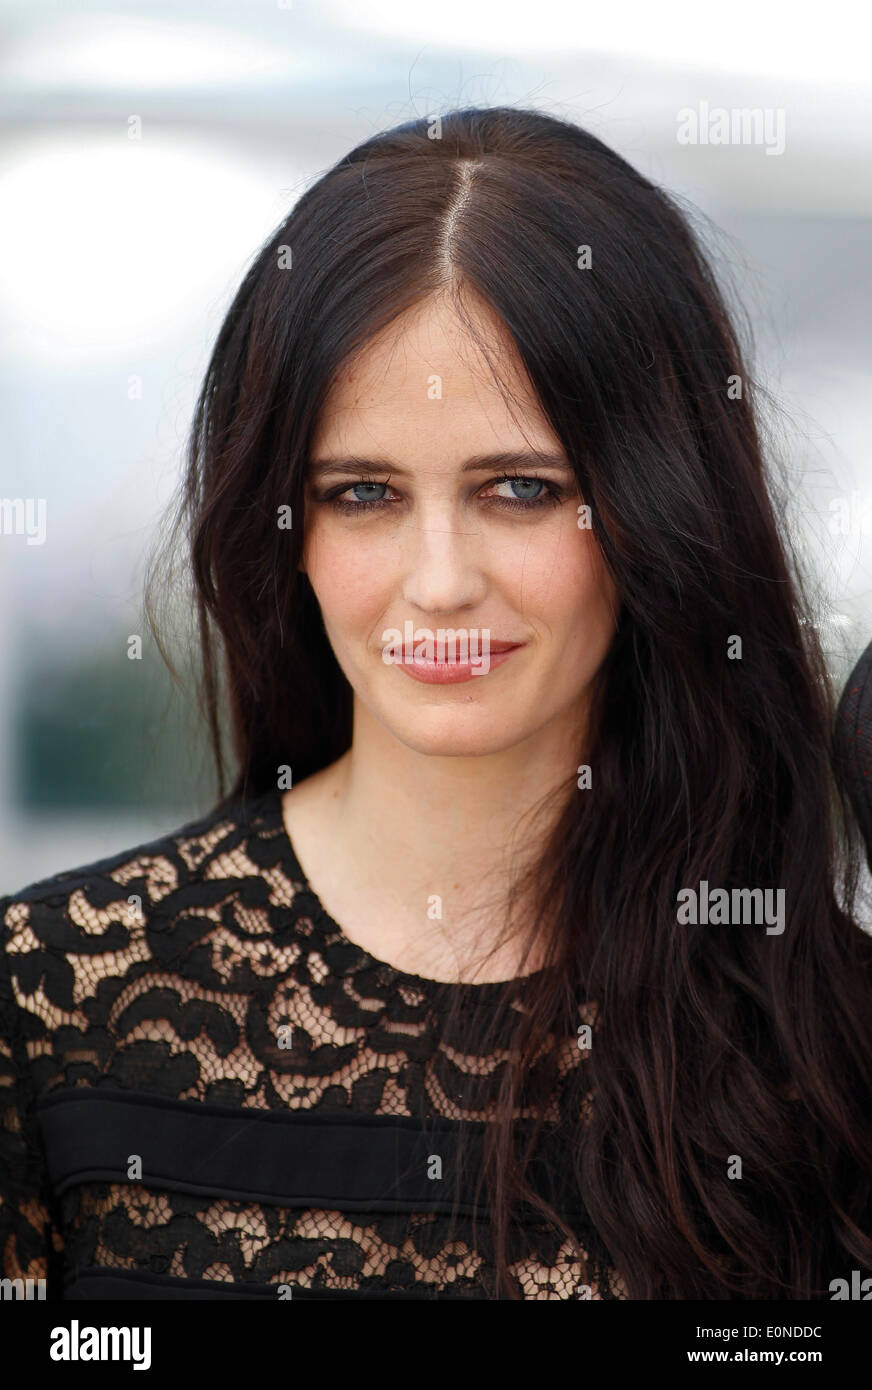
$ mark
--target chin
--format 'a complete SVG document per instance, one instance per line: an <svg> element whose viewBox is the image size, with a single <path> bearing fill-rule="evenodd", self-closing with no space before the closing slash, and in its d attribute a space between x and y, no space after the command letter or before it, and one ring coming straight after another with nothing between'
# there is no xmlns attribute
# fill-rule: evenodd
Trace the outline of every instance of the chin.
<svg viewBox="0 0 872 1390"><path fill-rule="evenodd" d="M398 741L414 751L424 755L436 757L477 757L503 752L528 738L534 730L517 727L507 728L504 722L498 731L494 727L493 715L489 715L479 706L468 711L468 717L464 719L464 711L456 706L451 709L423 710L408 718L399 718L396 711L388 711L381 717L384 725Z"/></svg>

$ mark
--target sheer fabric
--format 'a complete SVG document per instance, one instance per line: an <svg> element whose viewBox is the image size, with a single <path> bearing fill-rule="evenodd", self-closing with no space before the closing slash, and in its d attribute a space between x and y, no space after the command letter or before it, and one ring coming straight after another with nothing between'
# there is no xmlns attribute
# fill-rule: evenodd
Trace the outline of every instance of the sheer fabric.
<svg viewBox="0 0 872 1390"><path fill-rule="evenodd" d="M46 1278L49 1298L360 1298L493 1297L493 1254L485 1198L476 1190L477 1154L505 1063L496 1039L481 1053L469 1042L506 990L522 1008L526 981L457 985L403 974L352 943L324 910L305 878L282 822L280 792L218 810L150 844L59 875L0 900L3 947L0 974L0 1250L5 1278ZM512 1225L509 1271L521 1298L619 1298L624 1294L571 1186L554 1179L567 1146L566 1098L588 1056L574 1034L565 1038L547 1143L534 1167L540 1191L555 1199L581 1244L584 1262L534 1210ZM461 1006L452 1029L446 1006L455 997ZM468 1162L456 1187L458 1147Z"/></svg>

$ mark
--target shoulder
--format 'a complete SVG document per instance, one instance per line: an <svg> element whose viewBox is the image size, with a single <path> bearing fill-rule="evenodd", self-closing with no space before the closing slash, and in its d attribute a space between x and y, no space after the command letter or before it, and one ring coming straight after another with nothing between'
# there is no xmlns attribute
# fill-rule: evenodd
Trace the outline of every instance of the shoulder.
<svg viewBox="0 0 872 1390"><path fill-rule="evenodd" d="M135 938L176 920L187 912L206 909L234 892L256 897L269 892L271 862L278 854L273 798L263 796L221 803L211 811L153 839L33 883L0 899L0 953L7 967L18 973L30 962L31 970L38 970L46 955L135 951ZM292 896L292 886L286 877L286 897Z"/></svg>
<svg viewBox="0 0 872 1390"><path fill-rule="evenodd" d="M288 979L307 964L306 950L318 955L305 909L307 900L282 823L280 796L270 793L226 803L164 835L43 880L0 899L0 1053L9 1053L33 1097L61 1087L100 1083L179 1096L203 1082L199 1094L206 1095L210 1074L224 1084L223 1059L239 1044L247 1000L258 995L255 1030L263 1031L262 1011L273 1006L283 1022ZM227 1085L243 1088L242 1076Z"/></svg>

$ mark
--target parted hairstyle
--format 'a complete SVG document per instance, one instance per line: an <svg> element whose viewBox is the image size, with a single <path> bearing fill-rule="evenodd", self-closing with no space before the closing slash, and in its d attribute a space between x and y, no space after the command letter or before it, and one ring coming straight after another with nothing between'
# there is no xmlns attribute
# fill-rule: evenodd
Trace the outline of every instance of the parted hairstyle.
<svg viewBox="0 0 872 1390"><path fill-rule="evenodd" d="M210 725L223 805L277 787L277 768L290 764L296 781L334 762L352 742L352 692L326 637L316 597L299 566L304 532L307 450L335 374L382 328L435 293L482 295L508 328L544 413L565 448L622 605L616 635L596 679L581 760L592 768L592 788L578 791L575 768L529 881L534 889L528 941L544 945L546 968L530 976L530 1008L514 1012L513 1045L501 1072L497 1122L488 1126L484 1171L496 1258L495 1295L518 1295L506 1272L509 1227L521 1208L537 1211L568 1241L576 1232L531 1183L528 1162L557 1075L559 1040L577 1032L580 1001L596 1001L590 1052L578 1070L592 1090L565 1142L572 1182L630 1298L731 1299L827 1297L830 1280L872 1265L872 940L854 914L860 844L831 742L835 701L802 571L778 513L756 387L708 257L679 203L584 128L533 110L503 107L450 110L440 121L412 120L360 144L308 188L252 261L219 331L196 408L176 529L189 547L199 628L204 708ZM785 890L786 928L779 936L753 924L678 923L677 893L700 885ZM513 1116L520 1105L535 1118L530 1140L519 1146ZM230 728L236 770L228 788L225 726ZM292 530L277 526L278 507L292 506ZM591 247L590 269L578 268L578 247ZM742 659L727 656L738 634Z"/></svg>

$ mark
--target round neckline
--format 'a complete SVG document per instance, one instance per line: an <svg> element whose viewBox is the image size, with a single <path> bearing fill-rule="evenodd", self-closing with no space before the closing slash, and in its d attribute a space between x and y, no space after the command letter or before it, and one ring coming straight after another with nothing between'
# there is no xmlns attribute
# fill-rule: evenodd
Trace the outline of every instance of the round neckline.
<svg viewBox="0 0 872 1390"><path fill-rule="evenodd" d="M356 953L361 968L377 971L398 985L421 991L441 991L470 992L479 999L501 995L512 988L523 988L527 983L546 974L544 969L498 981L446 981L404 972L391 964L372 955L368 950L352 940L324 907L303 869L284 820L281 789L275 788L248 802L250 819L260 821L261 828L269 832L271 843L279 848L281 858L292 879L298 885L295 896L307 899L309 906L306 915L312 918L323 933L336 937L345 948ZM245 802L240 800L239 805L245 811Z"/></svg>

